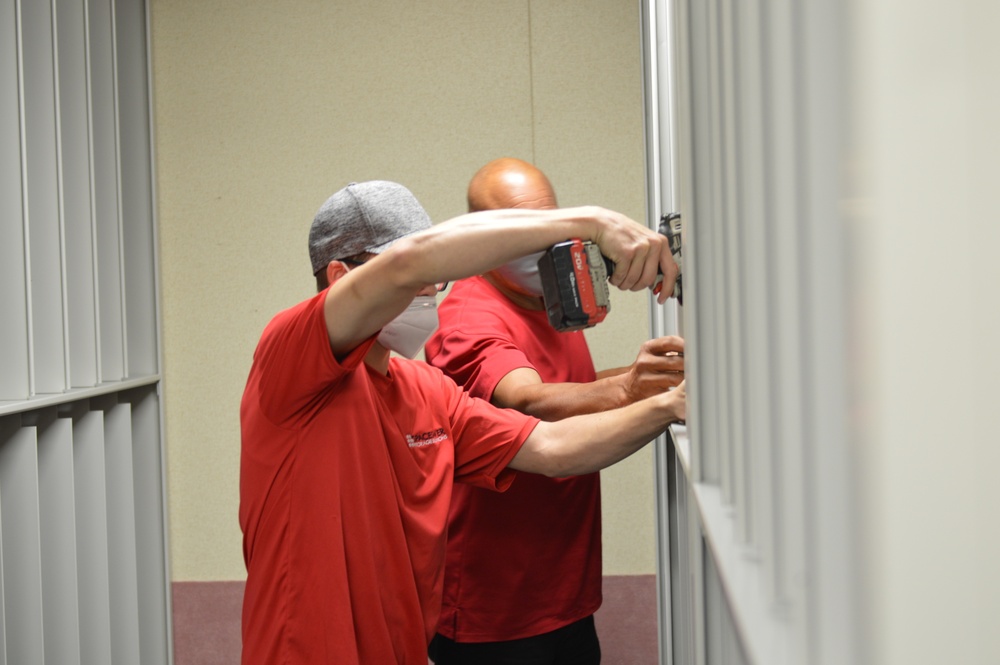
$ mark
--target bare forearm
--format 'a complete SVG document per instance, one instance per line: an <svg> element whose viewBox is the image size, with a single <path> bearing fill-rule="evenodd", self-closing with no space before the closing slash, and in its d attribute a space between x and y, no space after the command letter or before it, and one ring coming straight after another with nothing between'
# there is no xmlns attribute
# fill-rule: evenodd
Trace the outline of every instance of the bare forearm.
<svg viewBox="0 0 1000 665"><path fill-rule="evenodd" d="M591 473L607 467L631 455L663 431L672 422L683 420L685 416L685 396L683 388L655 396L616 410L567 418L556 422L541 422L509 465L513 468L554 477L562 477Z"/></svg>
<svg viewBox="0 0 1000 665"><path fill-rule="evenodd" d="M683 338L668 336L649 340L643 343L636 361L629 367L603 371L595 381L587 383L561 383L543 384L540 376L531 368L519 368L511 371L498 382L491 397L493 403L499 406L513 408L548 421L552 421L576 415L609 410L627 405L666 391L680 384L684 377Z"/></svg>
<svg viewBox="0 0 1000 665"><path fill-rule="evenodd" d="M498 391L494 393L493 403L500 407L511 408L547 421L554 421L578 415L605 411L623 406L635 400L629 400L623 385L622 379L613 376L588 383L539 383L528 386L519 386L516 391Z"/></svg>
<svg viewBox="0 0 1000 665"><path fill-rule="evenodd" d="M593 219L602 212L593 206L552 210L505 210L487 211L463 215L436 225L424 233L398 244L398 252L410 250L416 258L406 266L414 271L413 278L417 283L435 283L455 280L485 272L512 259L538 251L570 237L590 238L598 233L598 223Z"/></svg>

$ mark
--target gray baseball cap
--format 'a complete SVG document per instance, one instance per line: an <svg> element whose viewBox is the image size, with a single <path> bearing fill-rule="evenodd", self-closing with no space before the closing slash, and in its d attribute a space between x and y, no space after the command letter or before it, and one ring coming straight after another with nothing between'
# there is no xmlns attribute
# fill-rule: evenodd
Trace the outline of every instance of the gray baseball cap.
<svg viewBox="0 0 1000 665"><path fill-rule="evenodd" d="M364 253L379 254L397 240L429 228L432 224L429 216L411 192L402 185L387 181L369 181L360 183L351 183L331 196L320 208L313 221L309 236L309 251L314 275L325 268L331 261Z"/></svg>

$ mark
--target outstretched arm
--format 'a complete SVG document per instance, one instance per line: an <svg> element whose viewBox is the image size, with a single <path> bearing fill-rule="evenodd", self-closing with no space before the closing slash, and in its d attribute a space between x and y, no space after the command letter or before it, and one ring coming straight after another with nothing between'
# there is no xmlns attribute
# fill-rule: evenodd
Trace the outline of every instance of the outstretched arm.
<svg viewBox="0 0 1000 665"><path fill-rule="evenodd" d="M665 238L619 213L598 207L580 207L554 210L501 210L470 213L436 225L425 231L400 240L384 252L348 273L337 272L337 263L329 264L336 273L327 294L325 306L327 325L332 349L336 355L345 354L376 332L407 307L417 293L431 284L460 279L485 272L511 260L543 249L571 237L594 241L617 266L609 282L620 289L639 290L653 286L658 271L662 270L667 281L660 295L661 301L670 294L677 270Z"/></svg>
<svg viewBox="0 0 1000 665"><path fill-rule="evenodd" d="M590 383L544 383L537 372L530 368L517 368L498 381L490 401L497 406L515 409L549 422L576 415L608 410L627 405L675 387L684 379L683 338L668 336L645 341L636 360L630 367L616 369Z"/></svg>
<svg viewBox="0 0 1000 665"><path fill-rule="evenodd" d="M671 423L685 420L686 414L686 393L683 381L676 389L656 395L619 409L586 415L575 416L555 422L540 422L509 464L510 468L555 477L580 475L601 470L631 455L663 431Z"/></svg>

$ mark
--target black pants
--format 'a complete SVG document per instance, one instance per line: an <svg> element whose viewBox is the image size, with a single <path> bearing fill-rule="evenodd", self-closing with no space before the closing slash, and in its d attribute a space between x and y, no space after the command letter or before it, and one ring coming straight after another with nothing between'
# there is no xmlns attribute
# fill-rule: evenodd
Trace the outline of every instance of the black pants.
<svg viewBox="0 0 1000 665"><path fill-rule="evenodd" d="M429 655L436 665L600 665L601 651L592 615L562 628L536 636L510 641L478 643L458 643L439 634L434 637L429 648Z"/></svg>

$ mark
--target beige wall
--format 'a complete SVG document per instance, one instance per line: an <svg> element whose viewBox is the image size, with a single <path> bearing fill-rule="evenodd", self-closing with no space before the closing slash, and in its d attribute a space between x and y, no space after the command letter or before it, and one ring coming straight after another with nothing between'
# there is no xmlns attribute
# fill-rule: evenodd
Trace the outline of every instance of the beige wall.
<svg viewBox="0 0 1000 665"><path fill-rule="evenodd" d="M642 122L638 3L612 0L436 0L425 2L218 0L151 0L151 13L158 210L161 257L164 371L172 575L175 580L239 580L245 576L237 518L239 457L238 405L251 356L262 327L275 312L309 295L314 288L306 252L306 234L314 212L331 193L351 180L393 179L411 188L436 221L464 212L464 187L475 169L490 158L508 154L534 161L549 173L563 205L597 203L644 219ZM652 460L649 448L604 474L606 574L653 573L654 567ZM628 364L647 335L647 297L639 294L616 294L610 319L589 334L598 368Z"/></svg>
<svg viewBox="0 0 1000 665"><path fill-rule="evenodd" d="M997 85L999 3L983 0L942 4L928 0L878 3L851 1L851 30L857 38L852 55L851 121L855 132L850 239L854 358L855 446L862 520L858 546L862 577L860 592L868 662L883 665L921 665L931 663L1000 663L1000 554L997 405L1000 400L1000 314L996 290L1000 282L998 181L1000 90ZM932 369L921 360L932 346L940 346L944 362Z"/></svg>

